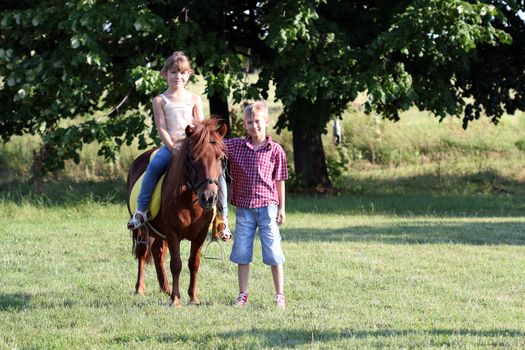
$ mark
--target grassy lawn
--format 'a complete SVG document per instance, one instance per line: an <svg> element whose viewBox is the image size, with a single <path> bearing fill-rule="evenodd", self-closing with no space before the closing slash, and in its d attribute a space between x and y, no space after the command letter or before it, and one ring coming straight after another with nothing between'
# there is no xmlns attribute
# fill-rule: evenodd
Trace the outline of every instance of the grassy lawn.
<svg viewBox="0 0 525 350"><path fill-rule="evenodd" d="M183 307L177 309L166 306L169 297L159 293L153 266L147 268L147 296L133 295L136 270L135 261L131 255L131 239L124 227L127 215L121 196L121 181L93 185L89 196L90 183L65 185L69 193L49 187L48 197L39 201L28 196L3 196L0 218L0 277L0 348L13 349L166 349L253 349L268 348L311 349L400 348L521 349L525 347L525 219L521 197L493 194L464 196L427 194L402 196L384 192L328 197L289 195L288 222L282 230L286 258L285 273L288 308L283 311L275 308L270 270L262 264L258 242L251 277L249 306L241 311L231 306L237 291L235 266L217 260L204 260L200 272L201 307L187 305L188 270L184 265L181 282ZM186 241L183 245L183 260L189 255ZM231 244L224 247L229 254Z"/></svg>
<svg viewBox="0 0 525 350"><path fill-rule="evenodd" d="M113 164L96 156L97 145L88 145L80 152L81 164L67 163L64 171L46 178L43 195L31 194L31 154L39 144L38 137L15 137L0 149L0 349L433 349L525 349L525 136L525 114L503 118L497 128L485 120L476 121L464 132L459 119L450 118L439 124L434 117L410 109L397 124L357 110L346 112L343 118L344 148L335 149L328 134L323 139L330 167L342 173L332 179L342 194L331 196L287 195L287 222L282 231L285 256L285 289L288 307L284 312L275 307L270 269L262 264L258 241L251 273L249 306L239 311L231 305L237 293L236 266L218 260L204 260L199 273L201 307L187 305L188 270L185 261L181 280L182 308L167 307L168 297L158 292L153 265L146 269L147 296L133 295L137 264L131 254L131 238L125 227L128 217L124 203L126 169L138 152L136 145L123 148ZM271 135L282 144L292 165L291 134L287 130L278 135L272 130ZM274 123L282 107L270 99L270 109ZM182 247L183 260L187 260L189 247L186 241ZM233 106L235 114L240 115L241 106ZM228 256L232 245L223 245ZM216 246L211 255L221 254ZM236 215L232 207L231 226Z"/></svg>

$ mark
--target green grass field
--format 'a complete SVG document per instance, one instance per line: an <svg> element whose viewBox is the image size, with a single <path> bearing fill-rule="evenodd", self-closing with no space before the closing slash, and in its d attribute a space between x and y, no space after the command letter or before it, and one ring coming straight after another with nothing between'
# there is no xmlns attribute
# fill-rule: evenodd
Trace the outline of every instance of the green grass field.
<svg viewBox="0 0 525 350"><path fill-rule="evenodd" d="M125 227L128 217L124 202L126 169L138 151L135 146L123 149L115 164L108 164L96 155L96 144L83 148L79 166L68 162L64 171L47 177L41 194L33 194L30 172L31 152L40 144L35 137L17 137L0 148L0 349L389 349L525 349L525 136L525 114L504 118L496 128L486 120L475 121L465 133L459 120L451 118L441 123L431 116L410 109L397 124L357 111L346 112L343 122L345 147L338 151L332 146L329 134L323 139L331 168L342 172L331 179L340 191L332 197L290 193L287 198L287 223L282 229L285 256L285 289L288 307L285 311L276 309L270 269L261 263L260 246L257 242L250 286L250 306L239 311L231 305L237 293L236 267L227 262L204 260L199 274L201 307L187 305L188 270L185 262L182 274L182 308L167 307L168 297L158 292L153 265L147 268L147 296L134 296L136 262L131 254L131 238ZM291 134L285 131L279 135L271 134L284 146L292 163ZM274 123L280 109L278 104L270 103ZM187 259L189 246L183 243L183 259ZM216 257L221 252L216 249L210 253ZM343 156L348 162L337 166ZM231 226L236 215L232 207ZM232 245L224 245L228 254Z"/></svg>
<svg viewBox="0 0 525 350"><path fill-rule="evenodd" d="M287 308L283 311L275 308L270 269L262 264L258 242L251 277L249 306L241 310L234 308L232 302L237 293L235 266L217 260L204 260L200 272L201 307L187 305L188 269L184 266L182 276L183 307L177 309L166 306L169 297L159 293L153 266L147 268L147 296L133 295L136 270L135 261L131 255L131 239L124 227L127 215L122 199L122 181L95 185L71 183L67 193L58 194L49 186L49 197L3 196L0 218L0 273L2 280L0 291L0 348L13 349L268 349L362 349L387 348L521 349L525 347L525 221L523 201L508 195L480 194L465 196L431 194L399 196L376 190L374 194L319 197L289 194L287 224L283 227ZM183 246L183 260L189 255L186 242ZM211 255L220 255L216 248Z"/></svg>

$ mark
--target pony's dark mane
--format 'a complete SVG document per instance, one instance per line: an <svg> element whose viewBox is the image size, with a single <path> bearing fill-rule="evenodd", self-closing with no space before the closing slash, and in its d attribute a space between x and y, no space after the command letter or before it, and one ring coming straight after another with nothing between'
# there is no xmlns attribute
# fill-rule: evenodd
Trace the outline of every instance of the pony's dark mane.
<svg viewBox="0 0 525 350"><path fill-rule="evenodd" d="M225 152L225 147L221 136L218 131L221 122L212 117L201 122L196 122L193 126L191 135L182 140L179 145L179 151L174 155L171 163L168 169L165 180L164 185L170 196L165 196L165 200L177 199L185 189L188 181L185 170L186 162L186 155L189 154L193 159L197 160L205 156L217 158L224 156Z"/></svg>

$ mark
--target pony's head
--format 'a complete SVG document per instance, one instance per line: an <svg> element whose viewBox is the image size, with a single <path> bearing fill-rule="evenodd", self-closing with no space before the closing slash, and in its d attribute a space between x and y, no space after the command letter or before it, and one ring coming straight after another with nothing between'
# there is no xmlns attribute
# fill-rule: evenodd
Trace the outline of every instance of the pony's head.
<svg viewBox="0 0 525 350"><path fill-rule="evenodd" d="M209 209L217 204L219 185L219 179L224 170L225 151L222 139L228 130L226 124L215 118L211 118L195 124L186 126L186 138L182 142L179 154L172 166L175 167L174 171L170 171L170 175L176 177L167 182L173 184L172 192L177 198L185 186L197 194L198 201L200 206L205 209Z"/></svg>
<svg viewBox="0 0 525 350"><path fill-rule="evenodd" d="M227 131L226 125L218 119L212 118L196 124L193 126L188 126L185 131L187 136L186 155L186 167L187 185L197 194L199 205L203 208L210 208L216 205L218 197L219 183L219 179L224 169L223 161L225 158L224 145L222 140Z"/></svg>

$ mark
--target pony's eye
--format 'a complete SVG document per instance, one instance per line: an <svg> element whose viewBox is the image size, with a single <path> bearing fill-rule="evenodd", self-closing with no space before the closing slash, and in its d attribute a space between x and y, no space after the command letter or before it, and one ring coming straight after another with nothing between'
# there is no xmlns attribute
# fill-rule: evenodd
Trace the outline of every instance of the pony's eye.
<svg viewBox="0 0 525 350"><path fill-rule="evenodd" d="M216 141L210 141L210 143L215 145L216 143Z"/></svg>

